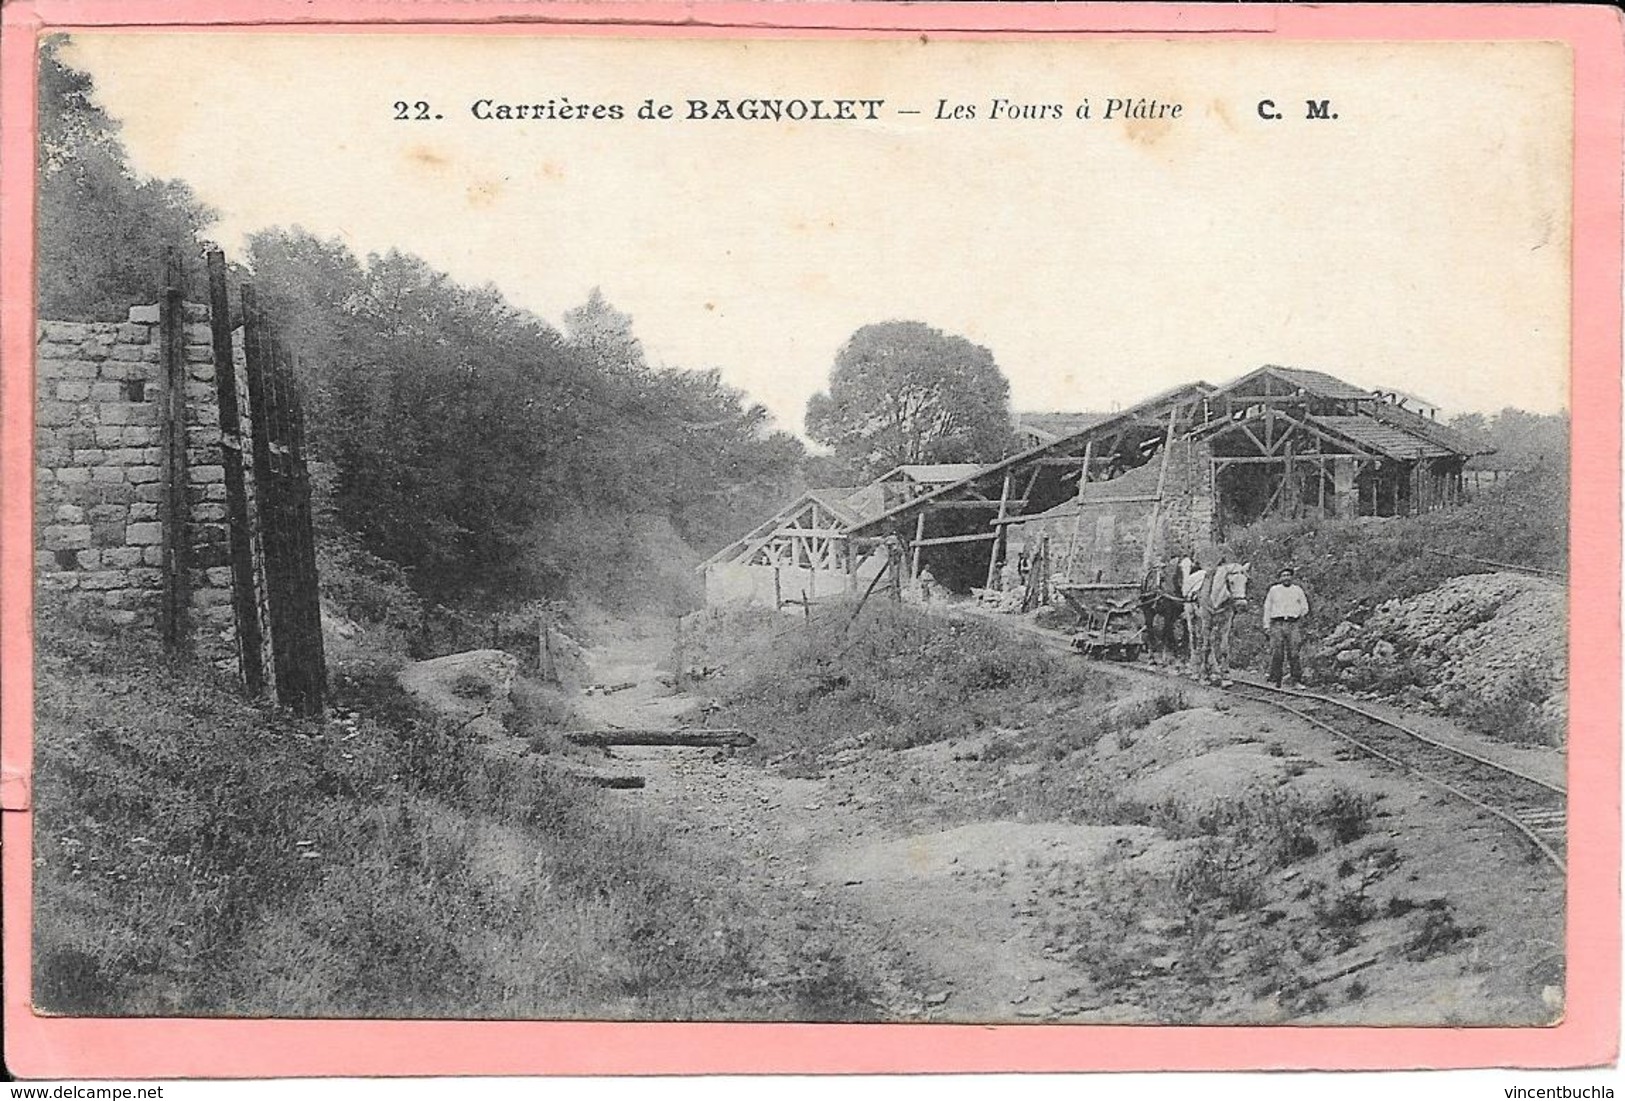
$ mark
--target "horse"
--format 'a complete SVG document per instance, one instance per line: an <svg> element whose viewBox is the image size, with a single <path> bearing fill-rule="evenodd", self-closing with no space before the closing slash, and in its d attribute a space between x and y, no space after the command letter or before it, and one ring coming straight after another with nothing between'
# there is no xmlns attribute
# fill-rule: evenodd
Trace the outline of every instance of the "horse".
<svg viewBox="0 0 1625 1101"><path fill-rule="evenodd" d="M1210 684L1217 677L1220 687L1228 687L1233 683L1229 677L1231 635L1235 613L1246 606L1250 563L1223 562L1207 571L1195 600L1201 678Z"/></svg>
<svg viewBox="0 0 1625 1101"><path fill-rule="evenodd" d="M1144 619L1144 631L1148 652L1157 652L1159 639L1158 620L1161 620L1160 649L1168 657L1175 656L1179 643L1177 629L1184 612L1184 604L1181 589L1181 570L1177 560L1170 560L1160 566L1154 565L1147 572L1140 587L1139 606Z"/></svg>

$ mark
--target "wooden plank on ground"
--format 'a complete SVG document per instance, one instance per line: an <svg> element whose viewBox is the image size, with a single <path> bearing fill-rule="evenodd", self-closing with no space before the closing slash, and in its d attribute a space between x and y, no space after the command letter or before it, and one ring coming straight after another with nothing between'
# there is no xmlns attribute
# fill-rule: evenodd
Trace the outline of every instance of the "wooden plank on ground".
<svg viewBox="0 0 1625 1101"><path fill-rule="evenodd" d="M713 747L744 747L756 744L756 738L738 729L694 729L663 730L647 729L575 731L566 732L564 736L567 741L577 745L606 748L616 746Z"/></svg>

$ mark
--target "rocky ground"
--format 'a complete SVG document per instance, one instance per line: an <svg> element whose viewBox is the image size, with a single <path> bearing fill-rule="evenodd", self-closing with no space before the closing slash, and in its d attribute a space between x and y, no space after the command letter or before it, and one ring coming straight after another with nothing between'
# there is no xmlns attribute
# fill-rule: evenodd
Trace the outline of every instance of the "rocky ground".
<svg viewBox="0 0 1625 1101"><path fill-rule="evenodd" d="M863 941L891 964L881 1011L886 1018L974 1021L1150 1021L1482 1024L1547 1023L1561 1013L1563 882L1491 818L1350 755L1335 739L1288 717L1192 687L1177 708L1084 746L1064 753L1020 726L904 750L880 749L860 731L831 745L819 767L794 776L748 755L697 749L619 749L595 766L639 774L647 787L623 793L629 810L660 822L686 846L720 846L741 856L761 906L793 920L815 899L831 938ZM616 642L591 653L594 681L635 687L576 700L586 723L606 728L704 721L696 703L660 683L666 640Z"/></svg>
<svg viewBox="0 0 1625 1101"><path fill-rule="evenodd" d="M1478 730L1514 741L1562 745L1567 726L1567 588L1555 581L1508 571L1455 577L1427 593L1378 605L1363 623L1344 621L1330 631L1319 648L1336 681L1350 688L1392 696L1414 708L1461 717Z"/></svg>

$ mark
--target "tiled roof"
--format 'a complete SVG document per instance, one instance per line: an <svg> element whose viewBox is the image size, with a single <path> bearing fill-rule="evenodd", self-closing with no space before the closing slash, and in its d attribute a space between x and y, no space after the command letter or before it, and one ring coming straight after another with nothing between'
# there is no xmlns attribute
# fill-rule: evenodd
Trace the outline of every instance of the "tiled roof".
<svg viewBox="0 0 1625 1101"><path fill-rule="evenodd" d="M1421 437L1438 446L1463 455L1484 454L1490 453L1476 446L1462 434L1433 419L1386 402L1377 402L1371 408L1372 415L1385 422L1410 433Z"/></svg>
<svg viewBox="0 0 1625 1101"><path fill-rule="evenodd" d="M1324 372L1271 365L1265 368L1285 380L1309 392L1328 399L1352 399L1369 398L1374 395L1369 391L1352 385Z"/></svg>
<svg viewBox="0 0 1625 1101"><path fill-rule="evenodd" d="M1322 416L1308 418L1311 422L1328 428L1352 440L1363 448L1390 458L1401 459L1431 458L1449 456L1457 452L1392 425L1368 416Z"/></svg>

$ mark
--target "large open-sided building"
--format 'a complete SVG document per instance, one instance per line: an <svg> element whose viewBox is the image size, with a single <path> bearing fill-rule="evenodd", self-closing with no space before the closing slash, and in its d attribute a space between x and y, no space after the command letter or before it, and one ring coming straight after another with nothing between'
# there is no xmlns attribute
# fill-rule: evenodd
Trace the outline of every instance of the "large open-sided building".
<svg viewBox="0 0 1625 1101"><path fill-rule="evenodd" d="M1234 528L1268 517L1407 516L1455 504L1463 498L1462 472L1475 449L1410 395L1366 390L1322 372L1266 365L1219 387L1199 381L1165 391L1119 412L1090 420L1062 437L1030 432L1035 445L988 466L900 467L870 487L811 492L706 563L708 600L763 595L764 574L747 586L736 581L740 567L777 568L779 599L829 593L867 583L889 554L903 553L908 577L929 569L936 581L959 592L987 584L1006 555L1043 543L1056 581L1136 582L1149 562L1172 550L1221 542Z"/></svg>

